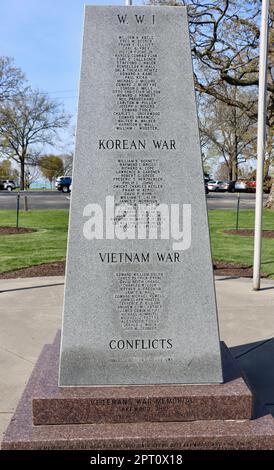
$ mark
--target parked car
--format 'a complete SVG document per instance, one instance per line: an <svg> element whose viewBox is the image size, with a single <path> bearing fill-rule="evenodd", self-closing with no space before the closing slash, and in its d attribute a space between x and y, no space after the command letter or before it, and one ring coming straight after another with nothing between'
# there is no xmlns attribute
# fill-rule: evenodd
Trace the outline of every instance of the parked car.
<svg viewBox="0 0 274 470"><path fill-rule="evenodd" d="M228 192L239 192L243 191L247 192L251 192L255 193L256 191L256 181L254 180L239 180L235 181L231 181L229 184ZM264 184L263 189L265 193L269 193L270 192L271 184L271 178L267 176L264 180Z"/></svg>
<svg viewBox="0 0 274 470"><path fill-rule="evenodd" d="M219 180L209 180L207 184L208 190L211 191L218 191L221 184L225 183L224 182Z"/></svg>
<svg viewBox="0 0 274 470"><path fill-rule="evenodd" d="M14 181L12 180L1 180L0 183L0 190L4 190L11 191L15 189L17 187Z"/></svg>
<svg viewBox="0 0 274 470"><path fill-rule="evenodd" d="M252 193L256 192L256 180L251 180L246 182L247 186L247 191L250 192L254 192Z"/></svg>
<svg viewBox="0 0 274 470"><path fill-rule="evenodd" d="M269 193L271 188L272 182L271 178L269 177L265 177L264 180L263 185L263 189L264 193ZM246 181L247 191L255 193L256 191L256 180L254 179L255 180L250 180Z"/></svg>
<svg viewBox="0 0 274 470"><path fill-rule="evenodd" d="M62 177L58 177L55 184L56 189L65 193L69 193L70 191L70 187L72 183L72 178L69 176L60 176Z"/></svg>
<svg viewBox="0 0 274 470"><path fill-rule="evenodd" d="M237 180L235 183L235 184L234 188L236 192L247 191L248 188L247 181L241 180Z"/></svg>
<svg viewBox="0 0 274 470"><path fill-rule="evenodd" d="M229 181L222 181L224 182L219 182L218 189L218 191L223 191L221 192L228 191L229 185L230 184Z"/></svg>

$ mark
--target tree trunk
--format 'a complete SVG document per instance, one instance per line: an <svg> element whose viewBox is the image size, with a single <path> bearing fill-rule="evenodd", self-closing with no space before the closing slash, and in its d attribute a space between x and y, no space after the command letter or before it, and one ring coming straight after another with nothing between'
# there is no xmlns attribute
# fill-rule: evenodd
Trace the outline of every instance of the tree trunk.
<svg viewBox="0 0 274 470"><path fill-rule="evenodd" d="M274 181L272 181L272 184L271 189L269 195L265 204L265 208L271 209L274 210Z"/></svg>
<svg viewBox="0 0 274 470"><path fill-rule="evenodd" d="M265 159L264 168L264 177L268 177L270 168L273 163L273 157L274 157L273 153L273 149L274 129L274 121L272 125L272 122L268 127L268 135L266 145ZM274 34L273 36L273 41L274 39ZM274 61L273 64L274 66Z"/></svg>
<svg viewBox="0 0 274 470"><path fill-rule="evenodd" d="M21 159L20 162L20 190L24 190L25 188L25 163L24 159Z"/></svg>
<svg viewBox="0 0 274 470"><path fill-rule="evenodd" d="M235 171L235 170L233 162L233 154L232 156L230 153L227 167L228 169L228 176L230 181L234 181L234 176L233 178Z"/></svg>
<svg viewBox="0 0 274 470"><path fill-rule="evenodd" d="M231 163L230 166L231 166L230 171L231 181L236 181L238 177L237 157L237 154L235 150L231 155L230 158Z"/></svg>
<svg viewBox="0 0 274 470"><path fill-rule="evenodd" d="M237 179L237 165L234 158L233 157L232 166L231 176L232 181L236 181Z"/></svg>
<svg viewBox="0 0 274 470"><path fill-rule="evenodd" d="M269 158L267 159L265 159L264 166L264 177L268 177L269 176L269 172L271 164L271 159Z"/></svg>

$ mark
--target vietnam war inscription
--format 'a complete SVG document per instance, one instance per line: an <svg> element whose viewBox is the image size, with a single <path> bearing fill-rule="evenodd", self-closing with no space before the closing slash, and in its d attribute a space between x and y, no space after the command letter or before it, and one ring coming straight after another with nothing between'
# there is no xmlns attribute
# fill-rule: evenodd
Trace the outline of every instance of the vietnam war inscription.
<svg viewBox="0 0 274 470"><path fill-rule="evenodd" d="M222 381L219 339L207 217L187 19L186 7L108 7L86 6L85 17L77 128L69 234L59 382L60 386L185 383L217 383Z"/></svg>

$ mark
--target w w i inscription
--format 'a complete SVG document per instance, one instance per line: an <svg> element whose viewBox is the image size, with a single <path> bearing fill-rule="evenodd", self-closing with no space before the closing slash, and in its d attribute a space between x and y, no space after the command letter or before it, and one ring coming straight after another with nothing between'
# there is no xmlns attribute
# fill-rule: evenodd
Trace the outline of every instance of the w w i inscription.
<svg viewBox="0 0 274 470"><path fill-rule="evenodd" d="M222 382L218 329L203 175L201 161L186 7L97 7L87 6L85 16L76 146L71 207L59 382L60 386Z"/></svg>

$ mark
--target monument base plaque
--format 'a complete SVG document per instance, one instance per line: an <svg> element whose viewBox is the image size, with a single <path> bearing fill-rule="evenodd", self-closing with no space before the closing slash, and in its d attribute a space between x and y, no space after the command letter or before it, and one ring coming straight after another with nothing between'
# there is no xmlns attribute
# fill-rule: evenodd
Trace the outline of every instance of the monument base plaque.
<svg viewBox="0 0 274 470"><path fill-rule="evenodd" d="M105 387L79 387L61 388L57 386L60 334L58 334L53 344L45 346L38 361L11 422L7 429L2 444L2 450L23 449L83 449L92 450L111 449L115 450L138 449L256 449L274 449L274 422L272 416L268 415L252 420L252 396L250 391L242 377L235 361L223 343L221 348L224 374L224 383L219 385L172 385Z"/></svg>

